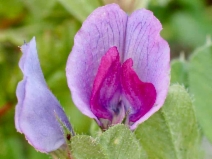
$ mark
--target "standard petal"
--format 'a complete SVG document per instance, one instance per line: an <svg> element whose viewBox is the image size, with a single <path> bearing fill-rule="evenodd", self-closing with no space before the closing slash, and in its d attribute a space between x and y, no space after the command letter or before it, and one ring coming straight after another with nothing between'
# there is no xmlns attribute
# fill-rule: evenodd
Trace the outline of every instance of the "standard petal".
<svg viewBox="0 0 212 159"><path fill-rule="evenodd" d="M126 38L126 43L124 55L124 59L132 58L133 62L133 68L137 74L140 80L144 82L152 83L156 89L157 95L156 101L153 107L141 118L131 126L131 129L135 129L139 123L143 122L147 119L162 106L165 100L169 85L170 79L169 75L170 69L170 64L169 66L170 58L170 50L168 45L166 41L161 38L160 33L162 27L158 19L154 16L152 12L144 9L135 11L128 19Z"/></svg>
<svg viewBox="0 0 212 159"><path fill-rule="evenodd" d="M63 130L58 121L58 117L66 127L72 132L71 126L64 112L59 103L55 97L51 92L47 86L42 73L37 55L35 39L34 37L28 44L25 44L21 47L23 54L19 64L22 71L24 75L24 79L19 83L17 88L16 93L18 99L18 103L16 107L15 117L15 121L16 129L20 132L24 134L29 143L39 151L48 153L57 149L61 146L66 143L64 137Z"/></svg>
<svg viewBox="0 0 212 159"><path fill-rule="evenodd" d="M72 51L69 57L67 62L66 73L68 81L68 84L72 94L72 98L75 104L81 112L90 117L94 118L98 121L95 115L91 112L90 107L90 100L92 92L93 83L99 67L101 58L111 47L116 46L120 54L120 58L123 58L122 54L124 50L124 44L126 28L127 19L127 15L120 9L118 5L113 4L102 7L96 9L87 19L83 24L81 28L75 37L74 44Z"/></svg>

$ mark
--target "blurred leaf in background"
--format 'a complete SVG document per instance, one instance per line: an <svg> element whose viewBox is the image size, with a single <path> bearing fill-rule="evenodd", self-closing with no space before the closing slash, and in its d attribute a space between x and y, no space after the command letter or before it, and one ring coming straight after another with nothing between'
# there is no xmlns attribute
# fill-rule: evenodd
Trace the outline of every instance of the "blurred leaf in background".
<svg viewBox="0 0 212 159"><path fill-rule="evenodd" d="M84 21L91 12L102 4L100 0L91 0L93 1L87 0L58 0L67 10L70 14L71 14L77 19L82 22Z"/></svg>
<svg viewBox="0 0 212 159"><path fill-rule="evenodd" d="M197 47L201 46L205 43L205 39L207 35L212 35L212 30L211 28L212 24L212 20L211 16L209 16L212 10L212 5L209 0L196 0L192 1L188 0L166 0L166 4L165 2L164 5L159 5L160 0L152 0L149 6L150 9L154 11L154 13L159 19L163 23L163 28L162 34L166 40L168 39L171 49L172 57L176 57L182 51L184 51L186 56L190 53Z"/></svg>
<svg viewBox="0 0 212 159"><path fill-rule="evenodd" d="M185 60L184 53L181 54L179 59L176 59L172 60L171 65L171 83L178 83L183 85L187 87L188 87L188 62Z"/></svg>
<svg viewBox="0 0 212 159"><path fill-rule="evenodd" d="M212 144L212 129L211 125L212 121L212 102L211 98L212 92L212 87L211 83L212 79L212 70L211 72L212 64L212 44L210 38L208 38L208 40L207 44L201 47L196 49L191 55L188 60L182 59L183 58L173 60L172 63L172 71L171 73L172 77L171 82L174 83L179 83L185 85L188 89L193 98L194 108L198 123L199 123L202 133L203 138L202 142L203 146L203 150L204 148L207 156L207 154L211 156L209 150L212 145L208 142L210 141ZM206 135L207 139L204 137ZM206 140L208 139L209 141Z"/></svg>
<svg viewBox="0 0 212 159"><path fill-rule="evenodd" d="M212 83L212 43L210 42L209 44L196 50L193 54L190 59L189 68L189 85L190 91L194 96L194 104L196 112L197 117L201 127L202 128L204 133L208 139L212 142L212 125L211 127L212 121L212 98L211 100L212 94L212 86L211 81Z"/></svg>

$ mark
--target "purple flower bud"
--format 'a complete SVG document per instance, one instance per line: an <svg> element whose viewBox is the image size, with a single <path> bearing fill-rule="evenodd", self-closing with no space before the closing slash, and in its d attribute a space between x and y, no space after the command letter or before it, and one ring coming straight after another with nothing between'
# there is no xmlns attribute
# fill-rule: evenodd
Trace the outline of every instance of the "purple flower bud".
<svg viewBox="0 0 212 159"><path fill-rule="evenodd" d="M124 120L126 125L127 123L133 131L140 123L146 120L153 114L160 109L164 102L167 94L170 81L169 72L170 74L170 50L167 42L159 36L162 29L161 24L151 11L145 9L141 9L134 12L129 16L115 4L111 4L96 9L85 21L75 37L73 49L68 59L66 71L69 87L71 91L73 100L75 104L82 113L90 117L95 119L100 126L105 129L114 124L120 123Z"/></svg>
<svg viewBox="0 0 212 159"><path fill-rule="evenodd" d="M22 58L20 60L19 65L24 75L23 81L19 82L17 87L16 94L18 99L18 103L16 107L15 116L15 122L16 128L19 132L24 134L29 143L36 149L41 152L47 153L58 149L66 143L65 135L62 127L60 124L60 122L67 127L68 130L73 134L72 128L62 108L59 103L55 97L48 88L43 75L40 65L36 49L36 43L34 37L29 43L25 44L21 47L23 54Z"/></svg>

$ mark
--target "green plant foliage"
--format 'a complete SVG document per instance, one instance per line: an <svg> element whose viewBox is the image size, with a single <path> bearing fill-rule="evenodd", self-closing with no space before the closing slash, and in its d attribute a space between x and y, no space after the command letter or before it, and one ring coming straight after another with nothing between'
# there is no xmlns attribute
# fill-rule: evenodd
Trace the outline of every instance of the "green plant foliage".
<svg viewBox="0 0 212 159"><path fill-rule="evenodd" d="M71 151L74 158L79 159L108 159L101 148L100 144L93 138L85 135L75 135L71 140Z"/></svg>
<svg viewBox="0 0 212 159"><path fill-rule="evenodd" d="M15 99L14 93L15 91L16 85L18 81L20 76L18 74L19 68L18 70L17 64L18 66L18 62L16 59L18 58L18 54L14 54L14 52L12 52L11 45L11 44L6 42L5 43L1 43L0 50L0 89L1 87L0 94L0 108L6 104L9 103L11 104ZM6 53L6 51L11 51L10 53ZM12 76L12 78L11 75L15 75L17 76ZM12 47L14 47L13 45ZM9 78L10 76L11 78ZM5 78L6 77L8 78ZM9 101L11 102L8 102Z"/></svg>
<svg viewBox="0 0 212 159"><path fill-rule="evenodd" d="M212 31L208 21L203 18L199 16L194 16L194 15L187 12L178 12L173 15L173 17L171 23L173 26L174 31L177 35L175 36L182 42L194 47L200 45L204 44L205 36L212 33ZM183 27L180 26L184 23Z"/></svg>
<svg viewBox="0 0 212 159"><path fill-rule="evenodd" d="M22 134L17 133L14 124L14 114L17 101L15 93L17 84L23 76L18 66L19 60L22 54L18 46L22 46L24 39L27 43L34 35L36 38L39 57L42 69L49 88L56 96L62 105L74 128L77 133L89 134L98 138L82 137L81 141L79 136L73 138L73 141L79 141L76 146L86 147L86 144L100 153L98 157L103 153L103 158L114 159L110 155L118 153L128 154L128 149L135 153L130 158L137 155L136 147L141 150L140 158L147 158L147 153L149 159L170 159L198 158L198 150L195 149L196 143L194 140L198 135L195 128L192 106L190 98L185 90L180 86L171 87L165 106L148 120L139 126L135 133L131 133L128 129L123 126L112 127L107 131L102 134L97 124L91 124L91 119L83 115L73 104L65 73L66 61L73 45L74 36L79 29L83 22L92 11L103 4L103 0L52 0L48 1L38 0L1 0L0 5L0 143L1 147L0 152L0 159L46 159L50 156L38 152L29 144ZM147 6L162 23L163 29L161 33L164 39L168 41L171 51L171 57L176 57L182 51L187 55L200 45L204 44L206 36L212 34L212 9L210 0L137 0L137 4L134 9L143 6ZM197 119L203 131L203 132L212 143L212 110L210 97L212 94L212 90L211 86L212 76L211 46L206 46L201 49L196 50L189 61L180 59L172 61L171 83L179 83L188 88L194 100L195 111L197 115ZM134 145L130 147L118 150L114 147L112 139L115 139L115 134L118 139L123 135L123 146L126 141ZM76 148L76 154L80 156L81 150L73 146L73 150ZM81 153L91 153L89 147ZM138 141L134 139L135 134L140 142L138 147ZM203 149L211 149L209 144ZM185 105L190 110L184 109ZM122 130L125 134L118 132ZM87 142L78 143L83 140ZM82 157L89 158L89 156L81 156ZM111 142L106 140L111 138ZM193 129L190 127L194 125Z"/></svg>
<svg viewBox="0 0 212 159"><path fill-rule="evenodd" d="M44 18L44 17L49 15L51 12L53 8L56 3L56 0L47 1L33 0L28 1L22 0L20 1L24 1L23 2L30 11L31 9L32 15L36 18ZM41 12L39 12L37 11L41 8L45 8L46 9Z"/></svg>
<svg viewBox="0 0 212 159"><path fill-rule="evenodd" d="M149 1L153 4L152 5L165 6L172 0L146 0Z"/></svg>
<svg viewBox="0 0 212 159"><path fill-rule="evenodd" d="M172 85L169 90L167 98L163 107L149 119L142 124L138 127L135 133L146 151L150 159L159 159L157 158L166 159L199 159L199 152L198 148L199 140L199 133L194 112L192 103L191 99L189 95L183 86L177 85Z"/></svg>
<svg viewBox="0 0 212 159"><path fill-rule="evenodd" d="M198 121L205 134L212 143L212 99L211 101L212 93L212 83L211 85L212 79L212 43L201 48L197 49L191 57L190 59L189 68L189 85L191 94L193 94L195 99L194 102L195 109Z"/></svg>
<svg viewBox="0 0 212 159"><path fill-rule="evenodd" d="M87 0L58 0L70 13L80 21L83 22L92 11L101 5L99 0L91 0L93 1Z"/></svg>
<svg viewBox="0 0 212 159"><path fill-rule="evenodd" d="M171 65L171 83L177 83L185 85L187 88L188 84L188 68L187 64L188 65L186 61L184 60L186 59L181 58L179 59L172 60Z"/></svg>
<svg viewBox="0 0 212 159"><path fill-rule="evenodd" d="M136 138L132 132L126 126L122 125L117 125L115 126L114 126L109 129L100 136L98 140L106 153L108 155L109 159L141 159L139 158L143 159L147 158L146 153L139 144L138 140Z"/></svg>
<svg viewBox="0 0 212 159"><path fill-rule="evenodd" d="M12 19L16 17L20 14L24 7L23 6L21 3L23 3L19 0L8 0L6 1L1 1L0 10L0 18L2 17L6 17L10 19Z"/></svg>

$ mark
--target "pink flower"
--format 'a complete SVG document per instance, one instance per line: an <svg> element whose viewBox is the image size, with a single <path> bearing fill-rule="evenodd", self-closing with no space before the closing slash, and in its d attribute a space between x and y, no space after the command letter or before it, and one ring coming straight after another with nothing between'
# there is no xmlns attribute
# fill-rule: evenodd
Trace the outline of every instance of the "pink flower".
<svg viewBox="0 0 212 159"><path fill-rule="evenodd" d="M141 123L149 118L153 114L160 109L164 102L166 97L170 81L169 72L170 74L170 50L166 41L160 37L160 32L162 28L161 24L151 11L145 9L141 9L134 12L129 16L115 4L111 4L98 8L86 19L78 33L76 34L72 51L68 59L66 71L69 87L71 91L73 100L75 104L81 112L91 118L94 118L101 127L105 129L114 124L120 123L124 121L133 130Z"/></svg>

